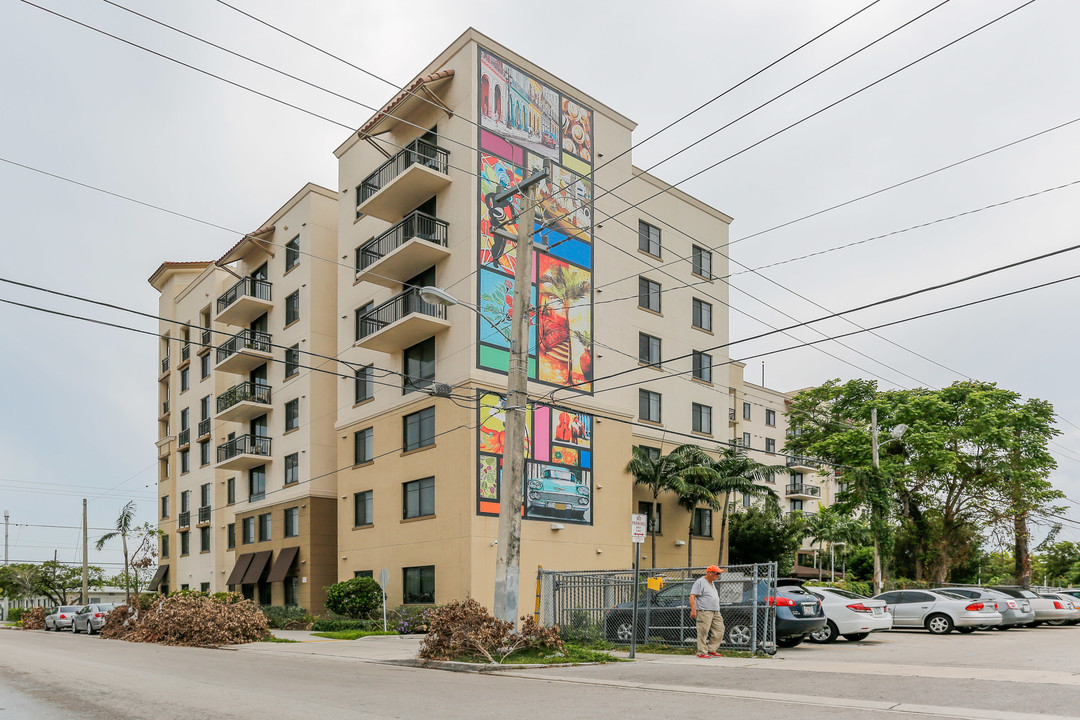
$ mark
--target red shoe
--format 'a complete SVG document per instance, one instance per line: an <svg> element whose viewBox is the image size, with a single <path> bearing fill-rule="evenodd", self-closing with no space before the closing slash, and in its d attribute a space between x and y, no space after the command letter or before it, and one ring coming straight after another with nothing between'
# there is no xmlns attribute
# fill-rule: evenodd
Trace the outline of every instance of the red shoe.
<svg viewBox="0 0 1080 720"><path fill-rule="evenodd" d="M721 657L723 656L719 653L715 652L711 652L707 654L710 656L708 657Z"/></svg>
<svg viewBox="0 0 1080 720"><path fill-rule="evenodd" d="M711 655L707 653L703 653L697 655L698 658L707 659L711 657Z"/></svg>

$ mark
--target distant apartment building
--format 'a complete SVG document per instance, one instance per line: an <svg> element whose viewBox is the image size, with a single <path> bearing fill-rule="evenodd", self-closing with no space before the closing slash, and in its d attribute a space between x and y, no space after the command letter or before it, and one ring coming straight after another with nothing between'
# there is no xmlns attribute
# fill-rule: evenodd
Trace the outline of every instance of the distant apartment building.
<svg viewBox="0 0 1080 720"><path fill-rule="evenodd" d="M470 596L489 603L493 592L505 425L505 394L519 198L500 204L495 193L546 167L536 212L530 340L528 428L520 596L530 606L536 568L626 568L631 561L630 514L648 511L653 497L624 471L635 444L665 452L689 441L710 449L736 440L784 465L783 395L743 383L741 364L728 362L727 259L722 255L731 218L632 165L633 121L474 30L467 30L335 151L340 175L335 191L309 186L215 263L164 263L150 280L161 293L161 316L193 327L162 322L159 434L163 586L239 590L268 604L298 604L321 612L324 585L385 570L390 603L441 603ZM709 507L686 511L668 494L662 496L656 564L684 565L689 532L696 564L716 562L720 540ZM776 483L789 509L809 510L822 500L793 465ZM438 287L458 300L455 305L428 304L423 287Z"/></svg>

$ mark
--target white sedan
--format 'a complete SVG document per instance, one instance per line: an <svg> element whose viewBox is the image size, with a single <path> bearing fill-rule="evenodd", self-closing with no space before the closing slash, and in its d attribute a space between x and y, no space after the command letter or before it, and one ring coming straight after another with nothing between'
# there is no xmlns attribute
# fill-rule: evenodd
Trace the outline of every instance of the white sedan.
<svg viewBox="0 0 1080 720"><path fill-rule="evenodd" d="M846 590L831 587L803 586L806 590L810 591L820 599L827 618L827 625L809 636L810 641L818 643L832 643L840 636L850 641L858 641L866 638L870 633L891 630L894 621L884 601L872 599Z"/></svg>

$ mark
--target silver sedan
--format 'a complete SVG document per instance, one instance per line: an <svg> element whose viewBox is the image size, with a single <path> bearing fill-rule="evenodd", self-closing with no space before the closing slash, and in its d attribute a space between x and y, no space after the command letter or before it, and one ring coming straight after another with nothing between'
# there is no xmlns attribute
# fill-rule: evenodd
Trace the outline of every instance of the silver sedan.
<svg viewBox="0 0 1080 720"><path fill-rule="evenodd" d="M894 628L924 628L934 634L947 634L956 629L961 632L971 632L978 626L1001 624L1002 616L992 605L976 600L972 600L938 590L902 590L883 593L873 599L885 601L892 614Z"/></svg>
<svg viewBox="0 0 1080 720"><path fill-rule="evenodd" d="M73 617L72 628L73 633L77 634L84 631L91 635L98 631L104 626L107 614L116 606L113 604L96 603L84 607Z"/></svg>
<svg viewBox="0 0 1080 720"><path fill-rule="evenodd" d="M64 628L70 628L75 614L79 612L82 606L56 606L51 613L46 616L44 623L44 629L47 631L58 631Z"/></svg>

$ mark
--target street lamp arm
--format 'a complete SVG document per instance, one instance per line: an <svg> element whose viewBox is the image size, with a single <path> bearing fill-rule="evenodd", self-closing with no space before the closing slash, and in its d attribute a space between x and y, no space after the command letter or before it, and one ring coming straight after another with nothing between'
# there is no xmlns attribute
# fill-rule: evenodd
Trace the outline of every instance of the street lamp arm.
<svg viewBox="0 0 1080 720"><path fill-rule="evenodd" d="M471 304L461 301L442 289L434 286L425 286L420 289L421 299L425 302L433 305L452 306L459 305L472 311L482 318L498 332L509 342L510 338L506 331L501 328L491 320L477 307Z"/></svg>

